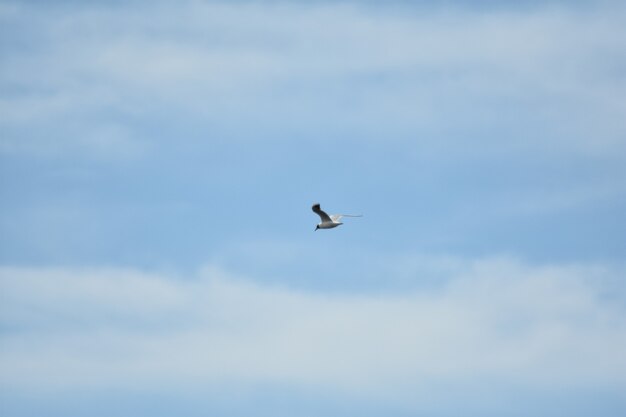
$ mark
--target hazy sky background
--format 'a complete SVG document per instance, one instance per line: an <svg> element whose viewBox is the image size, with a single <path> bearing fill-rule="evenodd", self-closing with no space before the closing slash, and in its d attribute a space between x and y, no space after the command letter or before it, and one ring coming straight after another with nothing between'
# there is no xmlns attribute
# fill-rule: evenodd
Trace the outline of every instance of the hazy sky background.
<svg viewBox="0 0 626 417"><path fill-rule="evenodd" d="M137 2L0 1L0 415L5 416L435 416L622 416L626 414L626 6L620 1L452 1L436 2L315 1ZM363 213L337 229L313 232L319 219L309 208L317 201L330 212Z"/></svg>

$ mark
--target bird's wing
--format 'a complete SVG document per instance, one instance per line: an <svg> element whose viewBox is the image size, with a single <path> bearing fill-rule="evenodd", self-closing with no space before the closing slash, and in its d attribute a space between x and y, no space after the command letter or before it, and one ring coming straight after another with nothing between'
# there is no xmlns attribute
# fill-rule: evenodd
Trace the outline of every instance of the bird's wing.
<svg viewBox="0 0 626 417"><path fill-rule="evenodd" d="M314 204L312 207L313 212L314 212L319 215L323 223L324 222L332 222L331 218L329 217L327 213L322 210L321 210L319 202L318 204Z"/></svg>
<svg viewBox="0 0 626 417"><path fill-rule="evenodd" d="M334 214L330 216L330 217L333 222L337 222L341 220L341 218L346 217L362 217L362 215L356 215L338 214Z"/></svg>
<svg viewBox="0 0 626 417"><path fill-rule="evenodd" d="M334 214L330 216L330 218L333 222L337 222L341 220L342 216L343 218L344 216L340 214Z"/></svg>
<svg viewBox="0 0 626 417"><path fill-rule="evenodd" d="M360 214L358 215L340 214L334 214L329 217L334 220L338 220L342 218L343 217L362 217L364 216Z"/></svg>

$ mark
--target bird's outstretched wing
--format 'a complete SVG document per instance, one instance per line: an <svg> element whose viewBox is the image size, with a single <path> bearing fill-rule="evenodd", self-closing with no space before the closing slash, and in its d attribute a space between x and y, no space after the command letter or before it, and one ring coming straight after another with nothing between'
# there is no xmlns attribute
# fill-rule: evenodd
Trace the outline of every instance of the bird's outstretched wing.
<svg viewBox="0 0 626 417"><path fill-rule="evenodd" d="M319 202L318 204L314 204L312 207L313 212L314 212L319 215L323 223L324 222L332 222L331 218L329 217L327 213L322 210L321 210Z"/></svg>
<svg viewBox="0 0 626 417"><path fill-rule="evenodd" d="M362 217L362 215L355 215L337 214L333 214L335 215L331 215L330 217L333 222L338 222L343 217Z"/></svg>

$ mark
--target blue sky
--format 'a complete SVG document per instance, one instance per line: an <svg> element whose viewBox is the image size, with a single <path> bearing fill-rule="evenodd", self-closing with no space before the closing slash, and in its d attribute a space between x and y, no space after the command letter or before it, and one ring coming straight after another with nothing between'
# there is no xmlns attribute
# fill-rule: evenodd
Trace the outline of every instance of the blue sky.
<svg viewBox="0 0 626 417"><path fill-rule="evenodd" d="M626 8L619 2L326 2L31 2L0 2L0 324L0 411L5 416L145 415L296 416L556 416L620 416L626 413L626 123ZM318 219L309 207L317 201L330 212L364 213L333 230L313 232Z"/></svg>

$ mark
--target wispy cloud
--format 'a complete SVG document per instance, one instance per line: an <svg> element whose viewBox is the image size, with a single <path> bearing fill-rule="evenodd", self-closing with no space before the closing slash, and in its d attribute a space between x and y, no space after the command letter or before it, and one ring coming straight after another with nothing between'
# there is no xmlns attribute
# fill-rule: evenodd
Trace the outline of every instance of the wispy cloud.
<svg viewBox="0 0 626 417"><path fill-rule="evenodd" d="M175 7L162 4L148 10L140 2L118 14L117 6L69 9L19 7L4 16L12 25L12 35L28 47L4 50L3 84L14 93L3 96L3 125L18 128L5 140L4 149L24 146L36 139L38 148L45 147L40 133L16 134L32 123L49 127L80 118L105 127L112 113L123 117L133 135L121 136L120 142L131 143L153 131L145 124L157 115L166 115L174 125L190 124L204 131L231 132L232 137L252 139L248 132L263 129L265 136L284 139L280 133L314 128L323 120L325 126L346 136L374 139L385 131L384 140L435 136L447 146L451 142L467 151L478 148L517 148L564 149L611 154L624 147L624 87L621 71L625 63L626 35L621 24L625 11L610 4L605 5L612 13L589 13L556 6L486 12L462 8L415 9L397 6L384 11L370 5L319 3L308 5L296 3L190 3ZM64 130L56 139L55 145L88 135L91 125L78 125L83 131ZM466 144L467 136L482 135ZM95 153L100 151L98 140L94 142Z"/></svg>
<svg viewBox="0 0 626 417"><path fill-rule="evenodd" d="M618 390L625 384L626 314L623 302L622 269L580 265L535 267L508 259L489 259L472 262L458 261L445 285L432 290L382 295L334 295L296 291L283 287L260 286L243 277L235 277L211 267L188 279L132 270L98 269L2 268L2 385L11 389L62 392L79 387L129 389L138 385L149 391L200 383L283 384L339 390L367 401L395 401L412 410L422 407L420 392L444 396L432 387L460 383L466 391L498 381L531 389L567 392L589 389Z"/></svg>

